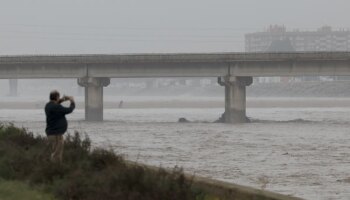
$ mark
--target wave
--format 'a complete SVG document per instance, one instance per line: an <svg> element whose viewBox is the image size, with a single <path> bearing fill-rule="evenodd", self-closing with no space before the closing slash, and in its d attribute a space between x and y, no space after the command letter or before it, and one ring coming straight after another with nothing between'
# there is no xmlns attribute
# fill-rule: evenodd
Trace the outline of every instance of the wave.
<svg viewBox="0 0 350 200"><path fill-rule="evenodd" d="M298 119L286 120L268 120L254 119L250 119L251 123L317 123L321 121L305 120L307 119L296 118Z"/></svg>

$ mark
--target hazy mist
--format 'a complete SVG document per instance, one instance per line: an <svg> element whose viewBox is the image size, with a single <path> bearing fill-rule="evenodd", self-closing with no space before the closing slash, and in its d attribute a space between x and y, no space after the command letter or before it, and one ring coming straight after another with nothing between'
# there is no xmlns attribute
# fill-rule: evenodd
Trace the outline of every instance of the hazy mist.
<svg viewBox="0 0 350 200"><path fill-rule="evenodd" d="M107 53L198 52L244 51L244 34L249 32L262 31L272 24L284 25L290 29L314 30L323 25L329 25L335 28L350 28L348 7L350 7L350 2L345 0L296 0L292 1L278 0L189 0L170 1L166 0L151 0L143 1L129 0L125 1L115 0L62 0L58 1L46 0L2 0L0 4L0 55L17 54L60 54Z"/></svg>
<svg viewBox="0 0 350 200"><path fill-rule="evenodd" d="M178 170L197 177L189 182L196 187L195 193L205 198L218 194L235 196L235 187L240 195L256 198L261 194L267 198L279 196L265 191L281 193L288 199L296 196L305 199L350 199L350 133L350 51L350 35L350 0L122 0L0 0L0 72L3 78L30 78L26 79L0 79L0 141L2 156L0 161L1 197L25 189L16 199L31 194L42 197L41 192L66 199L71 195L81 199L87 194L92 198L101 196L94 192L109 192L100 198L121 198L120 180L130 177L113 174L111 179L106 179L109 171L133 172L125 168L121 158L137 163L169 169L175 174L150 176L143 170L139 181L126 180L133 192L127 196L137 198L148 193L148 187L141 185L159 177L168 186L167 180L182 181L180 186L176 185L167 194L173 198L193 197L184 189L188 184ZM118 154L117 163L109 153L100 150L92 152L94 158L109 162L96 172L94 167L72 169L71 165L84 167L93 162L87 155L86 141L78 149L74 138L74 148L69 148L68 153L53 152L49 163L49 148L63 150L63 137L49 137L48 143L56 142L52 147L43 145L43 136L34 145L32 135L46 136L47 130L54 134L64 133L66 109L59 109L49 97L52 90L58 90L62 96L74 96L77 108L67 117L69 126L67 133L86 135L91 139L92 149L107 149ZM22 55L173 53L211 53L219 53L215 56L122 56L46 56L15 56ZM217 187L217 182L199 178L208 177L236 185L220 184L220 188L212 195L201 189L201 185ZM68 173L49 184L34 185L26 183L49 183L47 173L53 169L58 173ZM35 170L24 170L33 157L34 167L42 161L43 167ZM7 123L28 130L30 137L13 128L6 128ZM63 165L51 158L64 154ZM94 175L73 180L78 173L84 175L90 172ZM237 56L220 52L245 52L249 53ZM241 190L236 183L254 188ZM154 197L163 198L153 186ZM107 186L95 187L102 182L114 184ZM245 44L245 33L264 32L249 35ZM68 99L62 106L70 106L72 98ZM71 159L83 155L83 161ZM113 163L124 167L114 169ZM12 170L20 164L25 167ZM5 55L15 55L9 60ZM176 196L171 191L181 191ZM169 187L161 187L164 193ZM267 54L279 52L286 54ZM11 145L2 145L9 141ZM259 55L255 52L268 53ZM64 166L64 171L58 169Z"/></svg>

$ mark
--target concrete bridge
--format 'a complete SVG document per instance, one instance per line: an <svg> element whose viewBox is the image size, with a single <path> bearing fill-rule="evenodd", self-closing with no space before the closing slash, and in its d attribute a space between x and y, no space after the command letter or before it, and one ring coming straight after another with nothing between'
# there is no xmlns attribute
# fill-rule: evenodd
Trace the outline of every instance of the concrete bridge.
<svg viewBox="0 0 350 200"><path fill-rule="evenodd" d="M225 123L241 123L247 121L246 114L246 87L252 84L252 77L267 76L350 76L350 52L309 52L307 53L221 53L199 54L150 54L128 55L82 55L32 56L0 56L0 79L29 79L52 78L77 78L79 86L85 87L85 112L86 120L93 121L103 121L103 87L110 85L110 78L164 77L218 77L219 84L225 87L225 112L222 118Z"/></svg>

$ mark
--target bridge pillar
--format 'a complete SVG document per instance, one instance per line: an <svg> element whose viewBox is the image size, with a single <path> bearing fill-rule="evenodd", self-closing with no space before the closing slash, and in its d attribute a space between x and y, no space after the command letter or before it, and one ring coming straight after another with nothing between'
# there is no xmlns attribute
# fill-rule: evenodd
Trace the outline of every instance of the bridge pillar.
<svg viewBox="0 0 350 200"><path fill-rule="evenodd" d="M18 94L18 80L16 79L9 79L9 96L17 96Z"/></svg>
<svg viewBox="0 0 350 200"><path fill-rule="evenodd" d="M220 77L218 78L218 82L221 86L225 86L225 112L222 116L220 121L224 122L225 123L244 123L249 122L249 120L246 116L246 86L247 86L251 85L253 81L252 77L241 77L227 76L225 77Z"/></svg>
<svg viewBox="0 0 350 200"><path fill-rule="evenodd" d="M101 78L85 77L83 78L79 78L78 80L78 84L83 87L85 87L85 120L90 121L103 121L103 87L109 86L110 82L110 78Z"/></svg>

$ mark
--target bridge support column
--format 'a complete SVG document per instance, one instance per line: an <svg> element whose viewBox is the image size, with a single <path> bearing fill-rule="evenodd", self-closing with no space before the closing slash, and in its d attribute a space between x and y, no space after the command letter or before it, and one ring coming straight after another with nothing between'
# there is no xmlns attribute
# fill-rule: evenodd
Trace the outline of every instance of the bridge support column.
<svg viewBox="0 0 350 200"><path fill-rule="evenodd" d="M249 120L246 116L246 86L247 86L251 85L253 81L252 77L241 77L227 76L225 77L220 77L218 78L218 82L221 86L225 86L225 112L222 116L220 121L224 122L225 123L244 123L249 122Z"/></svg>
<svg viewBox="0 0 350 200"><path fill-rule="evenodd" d="M85 87L85 120L88 121L103 121L103 87L107 87L110 83L110 79L108 78L101 78L85 77L83 78L79 78L78 80L78 84L83 87Z"/></svg>
<svg viewBox="0 0 350 200"><path fill-rule="evenodd" d="M10 79L9 82L9 96L17 96L18 94L18 80L16 79Z"/></svg>

